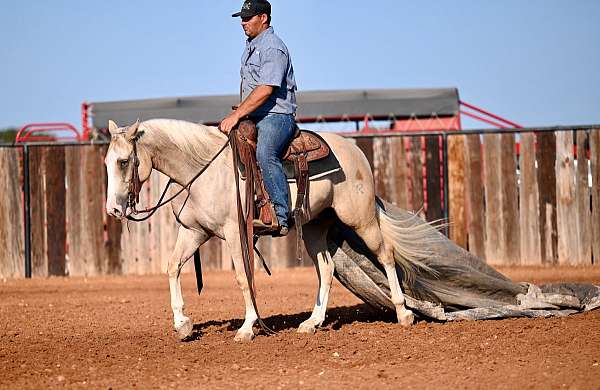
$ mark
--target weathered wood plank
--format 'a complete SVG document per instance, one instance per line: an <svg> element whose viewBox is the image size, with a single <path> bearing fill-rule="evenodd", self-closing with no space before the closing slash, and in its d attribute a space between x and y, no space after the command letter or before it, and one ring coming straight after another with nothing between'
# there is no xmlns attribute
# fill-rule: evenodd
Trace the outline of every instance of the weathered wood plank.
<svg viewBox="0 0 600 390"><path fill-rule="evenodd" d="M518 193L516 171L517 168L515 134L501 134L501 193L502 203L501 217L502 224L503 240L502 244L504 255L504 264L520 264L520 234L518 201Z"/></svg>
<svg viewBox="0 0 600 390"><path fill-rule="evenodd" d="M67 270L69 275L80 276L91 276L104 274L109 270L108 257L105 253L104 230L104 180L99 172L104 169L103 164L103 151L97 146L91 145L66 149L67 197L67 217L68 221L67 238L69 245Z"/></svg>
<svg viewBox="0 0 600 390"><path fill-rule="evenodd" d="M373 140L374 160L374 174L376 194L381 198L401 207L408 208L409 187L408 184L408 167L403 139L398 137L378 137Z"/></svg>
<svg viewBox="0 0 600 390"><path fill-rule="evenodd" d="M592 253L593 251L593 265L600 265L600 182L600 130L595 129L590 131L590 156L591 164L592 186L591 192L592 202L592 236L591 240L593 244Z"/></svg>
<svg viewBox="0 0 600 390"><path fill-rule="evenodd" d="M145 244L149 244L147 240L144 240L144 236L147 232L148 226L147 222L127 222L127 229L123 229L123 237L121 238L122 248L122 257L123 273L126 275L143 275L146 267L147 259L144 255L144 248L141 247Z"/></svg>
<svg viewBox="0 0 600 390"><path fill-rule="evenodd" d="M30 203L31 217L31 251L32 273L32 277L44 277L48 276L48 264L46 240L46 208L44 178L44 155L45 151L43 147L31 147L29 153L30 185Z"/></svg>
<svg viewBox="0 0 600 390"><path fill-rule="evenodd" d="M578 239L576 263L582 265L588 265L592 263L592 244L591 240L592 236L590 195L589 182L589 168L587 156L588 144L586 131L576 131L577 157L576 182L575 188L576 192L576 206L577 228Z"/></svg>
<svg viewBox="0 0 600 390"><path fill-rule="evenodd" d="M484 196L483 173L483 169L481 153L481 144L480 135L467 135L465 138L466 160L465 158L466 170L466 194L465 198L467 214L468 244L469 251L484 260L486 255L485 250L485 221Z"/></svg>
<svg viewBox="0 0 600 390"><path fill-rule="evenodd" d="M121 222L115 218L111 217L107 217L106 221L107 235L107 239L105 243L105 248L107 259L107 273L113 275L119 275L123 273L120 253L121 251L121 240L123 232L122 233L123 228Z"/></svg>
<svg viewBox="0 0 600 390"><path fill-rule="evenodd" d="M86 243L82 236L85 232L83 230L84 223L82 214L83 210L81 195L83 191L83 175L81 169L81 165L83 161L83 149L78 147L72 147L65 150L67 190L66 202L67 212L66 210L68 225L67 230L68 252L67 273L72 276L82 276L87 275L86 269L87 262L84 257L86 252Z"/></svg>
<svg viewBox="0 0 600 390"><path fill-rule="evenodd" d="M120 240L121 244L121 259L122 271L124 275L133 275L137 274L137 265L138 259L135 250L135 243L136 231L138 227L138 223L125 222L122 231L122 236Z"/></svg>
<svg viewBox="0 0 600 390"><path fill-rule="evenodd" d="M538 176L539 198L539 214L541 237L541 247L542 259L545 264L556 264L557 260L558 241L557 232L557 215L556 184L556 137L555 133L537 133L537 153L538 168L537 172Z"/></svg>
<svg viewBox="0 0 600 390"><path fill-rule="evenodd" d="M423 172L422 137L410 137L410 159L411 191L411 205L413 210L423 217L424 215Z"/></svg>
<svg viewBox="0 0 600 390"><path fill-rule="evenodd" d="M495 264L518 264L520 257L518 214L518 202L516 172L515 141L513 134L502 134L500 135L484 135L484 161L486 208L486 258L488 262Z"/></svg>
<svg viewBox="0 0 600 390"><path fill-rule="evenodd" d="M133 248L134 256L130 259L134 261L131 265L132 273L139 275L152 274L152 261L150 253L151 242L150 241L150 221L145 221L143 222L135 222L135 231L133 228L130 237ZM150 190L152 183L152 179L143 184L140 194L140 198L139 209L143 209L148 207L151 205L150 198Z"/></svg>
<svg viewBox="0 0 600 390"><path fill-rule="evenodd" d="M442 191L440 155L440 136L430 136L426 138L426 170L427 206L426 215L428 221L438 221L444 218L442 200Z"/></svg>
<svg viewBox="0 0 600 390"><path fill-rule="evenodd" d="M20 178L22 173L19 166L19 160L22 155L21 150L16 148L0 148L0 186L5 190L0 193L0 249L0 278L15 278L24 277L24 248L23 225L23 205Z"/></svg>
<svg viewBox="0 0 600 390"><path fill-rule="evenodd" d="M106 269L106 273L110 275L117 275L122 274L122 266L120 254L122 231L122 225L121 221L108 215L105 209L103 209L103 221L106 231L104 243L104 249ZM104 166L100 169L103 185L102 192L103 196L106 196L107 188L107 176L105 167ZM100 152L102 156L105 156L109 146L100 146Z"/></svg>
<svg viewBox="0 0 600 390"><path fill-rule="evenodd" d="M367 159L372 171L374 168L374 161L373 142L373 138L356 138L355 141L356 144L363 153Z"/></svg>
<svg viewBox="0 0 600 390"><path fill-rule="evenodd" d="M101 180L101 172L104 168L104 156L100 148L96 146L92 146L87 151L83 165L85 188L86 188L84 200L85 200L86 215L84 228L89 232L89 243L91 251L91 258L98 274L104 274L107 268L105 261L106 257L104 254L104 233L103 218L105 206L103 188L103 180Z"/></svg>
<svg viewBox="0 0 600 390"><path fill-rule="evenodd" d="M222 240L216 237L214 237L202 245L200 249L202 265L203 269L208 270L221 270L223 261L222 260L222 250L223 246L222 244Z"/></svg>
<svg viewBox="0 0 600 390"><path fill-rule="evenodd" d="M485 242L486 262L493 264L502 264L504 260L501 246L502 238L501 210L502 206L500 188L501 184L500 169L500 136L495 134L483 135L484 151L483 155L484 167L484 174L486 211L485 214L486 238Z"/></svg>
<svg viewBox="0 0 600 390"><path fill-rule="evenodd" d="M46 147L44 155L45 177L46 226L48 269L48 274L54 276L66 276L66 199L65 176L65 147L58 146Z"/></svg>
<svg viewBox="0 0 600 390"><path fill-rule="evenodd" d="M539 221L539 195L536 170L535 165L535 135L532 133L522 133L520 140L520 189L519 194L520 198L521 256L521 264L526 265L542 265L541 241Z"/></svg>
<svg viewBox="0 0 600 390"><path fill-rule="evenodd" d="M467 227L467 222L465 204L465 153L464 136L452 136L448 138L448 157L449 187L449 215L450 239L466 250L468 246Z"/></svg>
<svg viewBox="0 0 600 390"><path fill-rule="evenodd" d="M213 237L200 247L203 270L206 265L207 269L216 270L232 270L232 262L226 242L217 237ZM255 256L255 263L260 262L257 256Z"/></svg>
<svg viewBox="0 0 600 390"><path fill-rule="evenodd" d="M272 269L296 267L300 264L295 260L296 256L296 246L295 242L296 236L296 231L294 227L289 232L288 236L279 238L264 237L260 239L258 247L268 264ZM255 260L258 269L260 267L260 261L256 255Z"/></svg>
<svg viewBox="0 0 600 390"><path fill-rule="evenodd" d="M390 144L389 142L390 138L382 137L378 137L373 140L373 171L375 186L375 191L376 195L384 199L389 200L391 197L391 182L393 179L391 172L393 168L390 163L389 159L391 154L390 151Z"/></svg>
<svg viewBox="0 0 600 390"><path fill-rule="evenodd" d="M409 187L409 168L405 145L406 138L394 137L389 139L389 151L390 153L389 162L391 169L391 178L392 176L390 193L391 193L389 201L395 205L404 209L409 209L410 190Z"/></svg>
<svg viewBox="0 0 600 390"><path fill-rule="evenodd" d="M577 230L576 202L575 189L575 175L573 145L573 135L572 131L559 131L556 136L556 169L557 185L556 189L557 197L558 257L559 264L577 264L577 247L578 243Z"/></svg>

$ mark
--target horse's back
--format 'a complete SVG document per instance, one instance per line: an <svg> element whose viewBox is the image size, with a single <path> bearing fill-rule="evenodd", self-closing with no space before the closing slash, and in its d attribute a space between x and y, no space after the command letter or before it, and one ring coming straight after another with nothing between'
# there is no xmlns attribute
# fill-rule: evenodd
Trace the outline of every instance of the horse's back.
<svg viewBox="0 0 600 390"><path fill-rule="evenodd" d="M328 132L317 132L328 144L338 160L343 170L347 173L359 172L358 177L372 180L372 174L368 160L362 151L356 144L353 139L341 136L337 134Z"/></svg>

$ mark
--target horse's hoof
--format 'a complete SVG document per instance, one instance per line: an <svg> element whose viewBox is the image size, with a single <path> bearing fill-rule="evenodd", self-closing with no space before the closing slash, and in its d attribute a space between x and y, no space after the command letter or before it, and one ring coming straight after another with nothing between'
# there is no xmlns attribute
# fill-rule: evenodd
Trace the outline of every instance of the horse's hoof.
<svg viewBox="0 0 600 390"><path fill-rule="evenodd" d="M180 340L183 340L191 336L193 331L193 326L192 322L188 317L184 317L184 319L179 325L175 327L175 329Z"/></svg>
<svg viewBox="0 0 600 390"><path fill-rule="evenodd" d="M237 342L248 342L252 341L255 335L254 334L252 330L248 331L240 329L236 334L237 335L233 339Z"/></svg>
<svg viewBox="0 0 600 390"><path fill-rule="evenodd" d="M313 334L316 332L316 329L312 322L306 321L302 323L297 330L298 333Z"/></svg>
<svg viewBox="0 0 600 390"><path fill-rule="evenodd" d="M413 324L414 320L414 315L412 311L407 309L406 309L401 312L397 313L397 316L399 324L405 327L411 326Z"/></svg>

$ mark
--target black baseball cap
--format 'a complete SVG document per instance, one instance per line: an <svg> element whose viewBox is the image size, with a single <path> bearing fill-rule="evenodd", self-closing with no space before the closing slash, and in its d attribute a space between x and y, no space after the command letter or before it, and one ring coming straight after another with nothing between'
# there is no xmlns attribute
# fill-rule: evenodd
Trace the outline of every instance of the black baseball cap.
<svg viewBox="0 0 600 390"><path fill-rule="evenodd" d="M266 0L246 0L243 4L240 12L233 14L232 17L240 17L244 18L248 17L252 17L256 15L264 14L271 15L271 4Z"/></svg>

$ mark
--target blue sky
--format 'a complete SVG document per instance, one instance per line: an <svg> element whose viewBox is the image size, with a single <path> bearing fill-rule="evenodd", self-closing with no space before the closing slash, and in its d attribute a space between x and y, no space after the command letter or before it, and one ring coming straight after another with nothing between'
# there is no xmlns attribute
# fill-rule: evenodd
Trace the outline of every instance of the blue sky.
<svg viewBox="0 0 600 390"><path fill-rule="evenodd" d="M600 0L469 1L465 0L416 2L401 1L273 0L273 25L290 49L300 90L385 88L458 87L462 99L527 126L600 123ZM80 126L80 102L85 101L103 101L236 93L239 83L239 58L245 41L238 19L229 17L242 5L239 0L122 1L0 0L0 128L38 121L68 121Z"/></svg>

